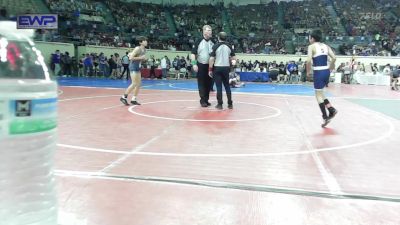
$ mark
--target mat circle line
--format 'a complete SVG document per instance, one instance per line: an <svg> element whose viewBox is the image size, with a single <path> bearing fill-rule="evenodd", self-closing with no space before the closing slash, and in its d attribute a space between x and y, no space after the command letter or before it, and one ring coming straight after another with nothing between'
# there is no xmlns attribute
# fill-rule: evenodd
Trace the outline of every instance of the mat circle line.
<svg viewBox="0 0 400 225"><path fill-rule="evenodd" d="M235 102L235 104L243 104L260 106L262 107L269 108L275 111L275 113L274 114L262 117L253 118L245 119L229 119L225 120L209 119L194 119L176 118L157 116L149 115L137 112L134 109L138 106L132 106L127 110L133 114L135 114L141 116L155 119L172 120L179 121L200 122L238 122L251 121L268 119L280 116L282 112L281 111L280 109L273 107L261 104L244 102ZM197 100L161 100L163 101L146 102L141 104L144 105L171 102L183 102L188 101L193 102L197 102ZM218 112L217 110L216 113Z"/></svg>

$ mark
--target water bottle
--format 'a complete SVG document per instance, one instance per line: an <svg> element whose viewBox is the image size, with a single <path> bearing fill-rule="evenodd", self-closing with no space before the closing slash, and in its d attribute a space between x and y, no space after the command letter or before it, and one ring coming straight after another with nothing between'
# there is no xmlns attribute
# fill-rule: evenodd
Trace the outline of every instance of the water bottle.
<svg viewBox="0 0 400 225"><path fill-rule="evenodd" d="M0 22L0 225L57 225L57 207L55 183L53 172L53 161L56 145L57 109L57 83L51 79L42 55L30 38L33 34L33 30L16 30L16 22Z"/></svg>

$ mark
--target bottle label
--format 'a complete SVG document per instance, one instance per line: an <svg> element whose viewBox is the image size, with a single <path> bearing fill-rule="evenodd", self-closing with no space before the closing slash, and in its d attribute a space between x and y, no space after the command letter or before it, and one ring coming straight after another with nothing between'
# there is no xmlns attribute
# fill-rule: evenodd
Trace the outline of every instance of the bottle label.
<svg viewBox="0 0 400 225"><path fill-rule="evenodd" d="M8 101L8 105L0 101L0 112L7 112L9 113L3 114L0 113L0 134L11 135L25 134L41 132L51 130L57 127L57 98L51 98L49 99L43 99L21 100L14 100ZM8 106L8 111L3 109Z"/></svg>

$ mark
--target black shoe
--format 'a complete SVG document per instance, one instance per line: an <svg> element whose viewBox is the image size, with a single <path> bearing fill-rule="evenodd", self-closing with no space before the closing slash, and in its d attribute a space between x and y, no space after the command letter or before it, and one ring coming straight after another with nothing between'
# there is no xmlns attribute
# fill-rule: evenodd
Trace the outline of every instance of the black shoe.
<svg viewBox="0 0 400 225"><path fill-rule="evenodd" d="M231 109L233 109L233 104L228 104L228 108Z"/></svg>
<svg viewBox="0 0 400 225"><path fill-rule="evenodd" d="M120 100L124 105L129 106L129 104L126 98L122 98L121 96Z"/></svg>
<svg viewBox="0 0 400 225"><path fill-rule="evenodd" d="M210 102L206 102L207 106L211 106L211 103Z"/></svg>
<svg viewBox="0 0 400 225"><path fill-rule="evenodd" d="M131 101L131 104L134 105L142 105L138 102L136 101Z"/></svg>
<svg viewBox="0 0 400 225"><path fill-rule="evenodd" d="M330 120L329 118L325 118L324 120L323 118L323 124L322 122L321 127L325 128L328 124L329 124Z"/></svg>
<svg viewBox="0 0 400 225"><path fill-rule="evenodd" d="M208 107L208 104L203 102L199 104L201 104L201 107Z"/></svg>
<svg viewBox="0 0 400 225"><path fill-rule="evenodd" d="M223 108L222 104L218 104L214 107L217 109L218 109L222 110Z"/></svg>
<svg viewBox="0 0 400 225"><path fill-rule="evenodd" d="M332 110L329 110L329 114L328 118L329 120L333 119L338 112L334 107Z"/></svg>

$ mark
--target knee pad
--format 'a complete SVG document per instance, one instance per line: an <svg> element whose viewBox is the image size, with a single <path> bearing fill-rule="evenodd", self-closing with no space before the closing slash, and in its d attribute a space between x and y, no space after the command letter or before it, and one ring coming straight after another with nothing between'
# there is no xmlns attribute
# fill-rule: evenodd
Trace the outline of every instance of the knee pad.
<svg viewBox="0 0 400 225"><path fill-rule="evenodd" d="M324 90L315 90L315 95L318 103L321 104L319 103L324 103L325 97L323 91Z"/></svg>

